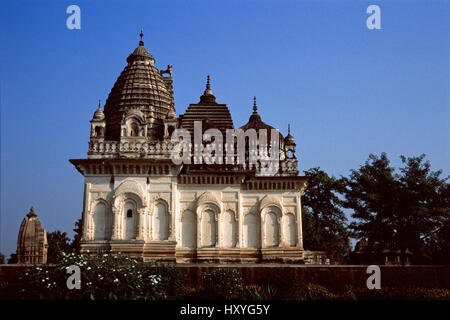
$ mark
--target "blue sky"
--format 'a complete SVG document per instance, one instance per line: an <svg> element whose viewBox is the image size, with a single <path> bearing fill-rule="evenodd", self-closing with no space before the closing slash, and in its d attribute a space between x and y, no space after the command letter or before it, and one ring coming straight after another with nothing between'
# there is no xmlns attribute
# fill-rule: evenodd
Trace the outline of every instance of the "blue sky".
<svg viewBox="0 0 450 320"><path fill-rule="evenodd" d="M86 157L91 119L99 100L105 101L115 81L126 64L126 58L138 44L140 27L144 28L145 45L155 58L157 67L163 70L169 64L173 65L176 114L183 113L189 104L197 102L204 89L207 74L211 75L212 88L219 103L226 103L231 111L235 126L245 125L252 110L252 98L256 95L262 119L286 134L288 122L297 143L297 154L301 170L319 166L331 175L340 176L363 164L370 153L386 152L395 167L400 164L399 155L414 156L425 153L435 170L442 169L445 175L450 174L450 1L285 1L181 1L2 1L0 15L1 54L0 87L1 117L1 184L0 251L7 256L16 249L17 234L21 221L32 205L48 232L59 229L73 235L72 229L82 210L83 178L67 160ZM366 9L371 3L381 7L381 30L368 30ZM81 30L68 30L66 8L75 3L81 8Z"/></svg>

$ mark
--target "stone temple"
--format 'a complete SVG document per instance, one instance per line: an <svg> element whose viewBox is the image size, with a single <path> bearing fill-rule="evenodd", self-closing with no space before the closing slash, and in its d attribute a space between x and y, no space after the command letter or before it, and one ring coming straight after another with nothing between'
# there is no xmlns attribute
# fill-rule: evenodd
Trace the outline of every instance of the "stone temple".
<svg viewBox="0 0 450 320"><path fill-rule="evenodd" d="M298 175L298 163L295 153L296 144L292 135L283 136L279 133L279 165L275 174L269 176L262 173L260 161L255 164L248 161L249 145L245 144L245 164L202 164L193 162L178 164L172 161L171 154L176 144L171 138L173 131L182 127L193 134L196 123L202 123L202 130L214 128L225 134L228 129L256 130L259 139L263 128L269 133L272 127L264 122L258 113L256 99L248 123L236 128L226 104L218 103L212 91L209 76L205 90L198 103L189 104L184 114L177 116L174 105L172 74L172 65L165 70L157 70L154 58L144 46L142 31L138 47L127 57L127 64L115 83L102 110L100 105L93 115L87 159L71 159L70 161L84 177L83 234L81 244L82 253L94 253L100 251L129 254L150 261L238 263L272 262L289 263L303 263L305 259L303 247L301 197L306 187L307 179Z"/></svg>
<svg viewBox="0 0 450 320"><path fill-rule="evenodd" d="M27 215L27 219L23 219L19 231L17 245L17 263L22 264L45 264L47 261L47 253L48 247L46 230L42 226L35 212L33 207L31 207L30 211Z"/></svg>

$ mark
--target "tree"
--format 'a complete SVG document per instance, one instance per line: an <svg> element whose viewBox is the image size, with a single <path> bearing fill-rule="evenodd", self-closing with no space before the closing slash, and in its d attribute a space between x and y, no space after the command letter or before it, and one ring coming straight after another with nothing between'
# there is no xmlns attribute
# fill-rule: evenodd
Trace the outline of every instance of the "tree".
<svg viewBox="0 0 450 320"><path fill-rule="evenodd" d="M17 254L15 253L11 253L10 257L8 259L7 263L10 264L16 264L18 261Z"/></svg>
<svg viewBox="0 0 450 320"><path fill-rule="evenodd" d="M62 252L67 253L71 252L72 248L70 242L70 240L65 232L62 232L58 230L47 234L48 249L47 258L47 263L56 263L58 262Z"/></svg>
<svg viewBox="0 0 450 320"><path fill-rule="evenodd" d="M71 245L72 248L75 253L78 254L80 253L80 245L82 234L82 219L78 219L75 223L75 229L72 230L75 232L74 238Z"/></svg>
<svg viewBox="0 0 450 320"><path fill-rule="evenodd" d="M346 185L344 206L353 210L352 217L356 219L350 226L357 238L367 238L370 243L379 242L392 249L399 249L402 263L405 263L407 248L411 251L416 261L423 263L425 258L432 259L426 254L427 248L426 243L436 236L448 217L450 211L449 198L444 196L448 189L447 178L440 180L441 171L432 172L429 161L424 162L425 155L407 158L402 155L401 159L404 166L397 172L392 168L386 154L382 153L380 157L371 154L365 164L358 170L352 170L350 176L344 179Z"/></svg>
<svg viewBox="0 0 450 320"><path fill-rule="evenodd" d="M342 180L331 177L319 168L313 168L305 171L305 175L309 178L308 186L302 198L303 210L303 219L304 247L313 250L327 251L328 253L336 258L341 259L348 254L350 249L349 242L350 233L347 229L347 219L342 209L342 201L338 196L339 192L343 190Z"/></svg>
<svg viewBox="0 0 450 320"><path fill-rule="evenodd" d="M0 251L0 264L4 264L5 262L5 257Z"/></svg>

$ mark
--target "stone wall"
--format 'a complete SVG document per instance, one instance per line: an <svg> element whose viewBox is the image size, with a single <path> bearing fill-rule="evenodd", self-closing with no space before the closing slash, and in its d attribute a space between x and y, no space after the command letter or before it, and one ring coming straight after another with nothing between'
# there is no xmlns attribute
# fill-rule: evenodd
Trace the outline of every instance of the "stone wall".
<svg viewBox="0 0 450 320"><path fill-rule="evenodd" d="M188 276L188 284L194 286L199 285L202 272L208 272L218 267L228 268L235 267L241 271L246 284L258 283L267 278L277 274L283 277L293 279L297 276L305 282L310 282L320 284L332 289L342 289L347 285L357 288L366 288L366 281L369 276L366 272L368 266L356 265L324 265L320 266L302 265L287 265L283 264L275 265L264 264L254 265L203 265L195 264L177 265L187 272ZM450 288L450 266L380 266L381 272L381 287L401 287L406 286L430 288Z"/></svg>
<svg viewBox="0 0 450 320"><path fill-rule="evenodd" d="M184 271L188 274L187 286L199 286L202 272L209 272L216 268L238 268L242 273L246 284L252 284L259 283L263 280L276 275L283 278L292 279L296 276L303 281L320 284L332 289L340 290L344 289L346 285L350 285L355 288L365 288L367 279L369 275L366 272L367 266L353 265L326 265L319 266L297 265L267 264L241 265L182 264L176 266ZM407 286L429 288L445 288L450 289L450 266L380 266L381 270L381 287L403 287ZM18 274L31 268L31 265L0 265L0 288L4 288L15 284Z"/></svg>

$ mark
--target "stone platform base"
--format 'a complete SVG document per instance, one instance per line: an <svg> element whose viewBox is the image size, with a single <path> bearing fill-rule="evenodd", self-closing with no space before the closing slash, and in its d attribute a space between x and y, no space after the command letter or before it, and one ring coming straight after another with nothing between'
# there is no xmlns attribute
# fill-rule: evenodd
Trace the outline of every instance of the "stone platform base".
<svg viewBox="0 0 450 320"><path fill-rule="evenodd" d="M297 247L277 247L257 249L258 248L215 248L217 247L192 249L186 248L176 248L176 241L157 241L145 242L142 240L112 240L110 241L86 241L81 244L81 254L94 254L98 252L106 252L115 254L120 253L126 254L135 257L141 257L147 262L154 261L184 263L219 263L223 264L238 263L242 264L251 263L274 263L303 264L305 260L304 250Z"/></svg>

